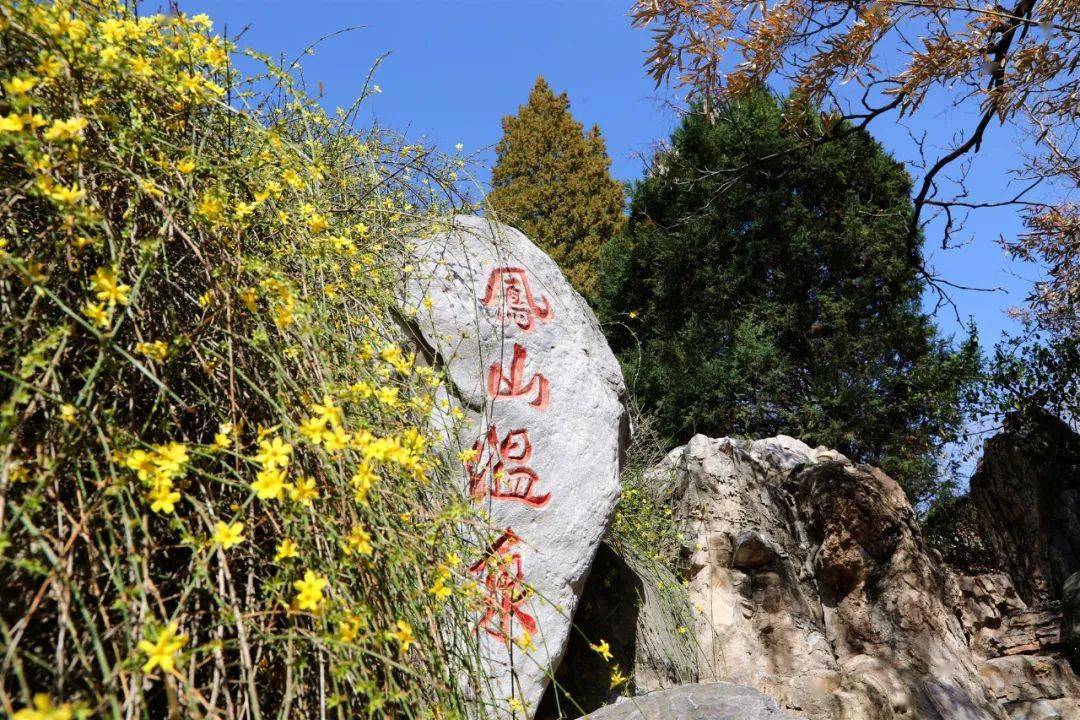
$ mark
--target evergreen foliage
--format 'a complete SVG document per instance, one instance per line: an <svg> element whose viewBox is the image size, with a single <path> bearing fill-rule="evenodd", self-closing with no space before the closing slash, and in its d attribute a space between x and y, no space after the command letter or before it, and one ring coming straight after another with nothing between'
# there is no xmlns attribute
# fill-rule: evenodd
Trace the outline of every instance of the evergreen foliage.
<svg viewBox="0 0 1080 720"><path fill-rule="evenodd" d="M624 221L622 185L609 175L610 162L598 125L584 133L582 124L571 117L567 93L555 95L543 77L538 77L526 104L519 107L518 115L503 118L504 135L497 146L497 163L493 169L492 188L488 200L498 219L517 227L555 260L578 292L591 301L596 299L598 258L601 245L619 231Z"/></svg>
<svg viewBox="0 0 1080 720"><path fill-rule="evenodd" d="M937 480L940 450L963 428L963 408L980 360L973 336L955 350L920 309L921 261L904 240L911 211L909 176L865 132L851 128L835 141L809 148L783 121L784 104L762 90L748 99L719 107L712 118L691 112L673 135L671 148L657 154L651 174L633 188L627 231L603 249L601 310L630 388L672 442L684 442L694 433L760 436L783 433L836 448L856 460L878 464L904 485L914 503L936 496L943 481Z"/></svg>

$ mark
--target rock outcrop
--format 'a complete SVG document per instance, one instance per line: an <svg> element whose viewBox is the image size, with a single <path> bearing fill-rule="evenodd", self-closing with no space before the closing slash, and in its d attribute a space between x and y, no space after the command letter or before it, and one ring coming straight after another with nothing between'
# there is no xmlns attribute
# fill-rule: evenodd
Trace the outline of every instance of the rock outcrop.
<svg viewBox="0 0 1080 720"><path fill-rule="evenodd" d="M1080 570L1080 437L1062 421L1042 411L1015 412L1006 417L1003 431L986 442L983 458L971 480L970 493L981 518L985 534L998 556L999 563L1012 578L1019 594L1029 606L1038 608L1060 600L1065 581L1071 574Z"/></svg>
<svg viewBox="0 0 1080 720"><path fill-rule="evenodd" d="M783 436L753 442L698 436L674 451L647 476L661 498L672 504L683 535L689 596L699 611L693 630L697 680L735 682L772 696L787 715L826 719L1000 720L1008 716L982 676L958 615L962 599L959 585L924 544L916 517L899 486L879 470L851 463L840 454ZM647 648L636 648L634 663L652 668L659 664ZM674 684L653 673L639 690Z"/></svg>
<svg viewBox="0 0 1080 720"><path fill-rule="evenodd" d="M605 707L587 716L588 720L780 720L791 717L784 715L772 699L750 688L728 683L714 683L685 685L632 698L625 698L616 704Z"/></svg>
<svg viewBox="0 0 1080 720"><path fill-rule="evenodd" d="M966 633L981 676L990 691L1002 704L1011 718L1018 720L1080 720L1080 684L1064 656L1060 630L1061 614L1053 607L1030 609L1018 595L1010 578L1002 573L957 578L962 597L958 613Z"/></svg>
<svg viewBox="0 0 1080 720"><path fill-rule="evenodd" d="M473 684L493 694L476 700L508 718L520 702L530 717L564 652L578 598L618 497L621 454L628 427L621 372L590 309L564 278L556 264L517 230L478 218L458 216L449 232L410 241L407 278L402 300L403 318L429 362L444 368L450 381L449 398L466 416L461 431L450 441L453 456L464 451L463 487L488 513L493 527L506 529L486 550L479 549L470 566L486 599L475 628L490 676Z"/></svg>

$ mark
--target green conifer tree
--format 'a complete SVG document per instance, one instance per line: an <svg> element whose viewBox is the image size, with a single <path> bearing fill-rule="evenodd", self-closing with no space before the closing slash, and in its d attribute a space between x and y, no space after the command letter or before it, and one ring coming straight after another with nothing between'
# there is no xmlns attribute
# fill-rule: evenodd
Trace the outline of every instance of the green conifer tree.
<svg viewBox="0 0 1080 720"><path fill-rule="evenodd" d="M609 174L610 161L598 125L585 133L582 125L571 116L567 93L555 95L543 77L538 77L526 104L519 107L518 115L503 118L504 135L497 146L497 162L494 168L489 203L497 219L515 226L535 242L558 263L574 287L588 300L595 301L598 290L598 259L601 245L618 232L624 222L622 185Z"/></svg>
<svg viewBox="0 0 1080 720"><path fill-rule="evenodd" d="M930 501L949 492L949 477L940 465L943 449L963 432L968 401L980 363L974 333L956 343L942 335L920 304L925 285L920 257L909 250L906 233L912 210L909 175L866 132L849 127L834 141L811 146L784 121L790 105L761 90L747 99L718 106L711 118L698 111L688 114L672 137L671 146L657 154L650 174L632 188L626 231L603 247L599 311L632 393L674 444L686 442L694 433L759 437L782 433L838 449L853 459L880 466L904 486L913 502Z"/></svg>

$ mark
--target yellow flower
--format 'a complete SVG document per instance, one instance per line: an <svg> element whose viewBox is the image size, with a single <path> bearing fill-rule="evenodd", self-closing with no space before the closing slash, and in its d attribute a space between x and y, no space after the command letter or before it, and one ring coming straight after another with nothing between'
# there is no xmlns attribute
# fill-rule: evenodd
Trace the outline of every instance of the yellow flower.
<svg viewBox="0 0 1080 720"><path fill-rule="evenodd" d="M398 403L398 396L399 390L395 387L380 387L375 393L375 397L380 403L389 407L395 407Z"/></svg>
<svg viewBox="0 0 1080 720"><path fill-rule="evenodd" d="M366 619L360 615L349 613L340 623L339 628L338 639L344 643L351 643L355 641L361 631L367 624Z"/></svg>
<svg viewBox="0 0 1080 720"><path fill-rule="evenodd" d="M98 300L111 304L116 303L127 305L128 301L128 294L130 286L119 282L117 275L114 271L104 268L99 268L91 278L91 284Z"/></svg>
<svg viewBox="0 0 1080 720"><path fill-rule="evenodd" d="M195 161L189 158L184 158L176 163L175 167L180 172L184 174L188 174L194 171L196 165Z"/></svg>
<svg viewBox="0 0 1080 720"><path fill-rule="evenodd" d="M308 507L312 506L312 500L319 498L319 493L315 486L315 479L308 477L304 477L296 481L295 485L289 488L289 495L292 500Z"/></svg>
<svg viewBox="0 0 1080 720"><path fill-rule="evenodd" d="M171 442L166 445L154 445L155 456L153 461L161 474L169 478L173 478L182 474L184 466L189 460L187 447L184 443Z"/></svg>
<svg viewBox="0 0 1080 720"><path fill-rule="evenodd" d="M293 583L293 587L297 591L296 604L300 610L306 610L317 611L323 599L323 591L328 583L326 578L310 570L306 570L302 580L298 580Z"/></svg>
<svg viewBox="0 0 1080 720"><path fill-rule="evenodd" d="M141 449L137 449L126 453L121 461L125 467L136 472L140 480L144 481L148 480L150 473L154 471L153 456Z"/></svg>
<svg viewBox="0 0 1080 720"><path fill-rule="evenodd" d="M196 207L196 212L208 220L214 221L220 218L223 212L223 206L222 202L219 198L207 195L201 198Z"/></svg>
<svg viewBox="0 0 1080 720"><path fill-rule="evenodd" d="M353 527L346 539L346 544L344 548L345 555L350 555L355 552L361 555L369 556L373 554L373 547L371 543L371 535L364 529L362 525L358 525Z"/></svg>
<svg viewBox="0 0 1080 720"><path fill-rule="evenodd" d="M73 707L69 702L55 707L50 697L44 693L34 694L33 707L24 708L16 712L11 716L11 720L72 720L75 716Z"/></svg>
<svg viewBox="0 0 1080 720"><path fill-rule="evenodd" d="M159 666L164 672L172 672L175 668L175 655L187 642L187 636L177 634L178 627L177 623L173 622L160 631L155 642L144 640L139 642L138 647L148 658L141 670L145 673L149 672Z"/></svg>
<svg viewBox="0 0 1080 720"><path fill-rule="evenodd" d="M0 117L0 132L13 133L21 132L24 127L24 120L18 113L9 113L8 115Z"/></svg>
<svg viewBox="0 0 1080 720"><path fill-rule="evenodd" d="M87 127L88 121L84 118L78 117L74 117L66 120L54 120L51 126L44 132L44 138L49 141L64 140L75 140L79 138L82 132Z"/></svg>
<svg viewBox="0 0 1080 720"><path fill-rule="evenodd" d="M302 182L298 174L293 169L286 169L282 174L282 180L292 187L297 189L302 186Z"/></svg>
<svg viewBox="0 0 1080 720"><path fill-rule="evenodd" d="M378 477L370 462L366 459L358 467L356 473L352 476L351 481L355 491L355 498L357 502L366 503L366 497Z"/></svg>
<svg viewBox="0 0 1080 720"><path fill-rule="evenodd" d="M76 421L77 410L75 406L69 403L66 403L60 406L60 416L63 421L72 424Z"/></svg>
<svg viewBox="0 0 1080 720"><path fill-rule="evenodd" d="M596 652L607 661L612 661L612 656L609 645L606 640L602 640L597 644L590 644L590 648Z"/></svg>
<svg viewBox="0 0 1080 720"><path fill-rule="evenodd" d="M251 312L255 312L256 308L256 292L254 288L247 288L240 291L239 296L242 302Z"/></svg>
<svg viewBox="0 0 1080 720"><path fill-rule="evenodd" d="M335 453L343 450L348 447L351 439L351 435L341 427L337 426L330 430L324 431L322 438L325 447L328 452Z"/></svg>
<svg viewBox="0 0 1080 720"><path fill-rule="evenodd" d="M335 405L333 398L329 395L324 395L322 404L317 403L311 404L311 409L314 414L331 424L339 424L342 420L343 413L341 408Z"/></svg>
<svg viewBox="0 0 1080 720"><path fill-rule="evenodd" d="M255 491L258 498L262 500L273 499L280 499L286 487L285 479L286 475L286 470L282 468L266 467L257 473L257 479L250 484L251 489Z"/></svg>
<svg viewBox="0 0 1080 720"><path fill-rule="evenodd" d="M476 449L468 448L470 449L463 450L458 453L459 460L463 463L468 463L476 459L479 453Z"/></svg>
<svg viewBox="0 0 1080 720"><path fill-rule="evenodd" d="M55 78L63 70L64 62L57 55L48 55L38 62L36 70L49 78Z"/></svg>
<svg viewBox="0 0 1080 720"><path fill-rule="evenodd" d="M235 522L231 524L219 521L215 523L214 532L212 537L212 541L222 547L222 549L228 549L240 543L245 539L243 535L244 527L244 522Z"/></svg>
<svg viewBox="0 0 1080 720"><path fill-rule="evenodd" d="M610 675L610 688L614 689L626 683L628 678L622 674L618 666L614 666Z"/></svg>
<svg viewBox="0 0 1080 720"><path fill-rule="evenodd" d="M528 652L538 650L534 642L532 634L525 630L523 630L521 635L513 641L523 650Z"/></svg>
<svg viewBox="0 0 1080 720"><path fill-rule="evenodd" d="M8 80L4 81L3 85L6 91L13 95L24 95L35 87L38 81L35 77L15 77Z"/></svg>
<svg viewBox="0 0 1080 720"><path fill-rule="evenodd" d="M265 468L279 467L284 468L289 464L290 456L293 450L292 446L280 438L274 438L270 441L263 441L259 443L259 452L253 459Z"/></svg>
<svg viewBox="0 0 1080 720"><path fill-rule="evenodd" d="M287 538L277 545L274 559L277 561L294 558L298 557L297 545L290 539Z"/></svg>
<svg viewBox="0 0 1080 720"><path fill-rule="evenodd" d="M374 389L370 383L366 381L360 381L350 386L349 390L352 395L358 398L363 399L371 397L374 395Z"/></svg>
<svg viewBox="0 0 1080 720"><path fill-rule="evenodd" d="M300 423L299 430L300 434L310 442L315 445L319 445L323 440L324 433L326 432L326 419L321 417L307 418Z"/></svg>
<svg viewBox="0 0 1080 720"><path fill-rule="evenodd" d="M110 323L110 317L104 306L99 303L86 302L82 309L82 313L96 326L100 328L107 328Z"/></svg>
<svg viewBox="0 0 1080 720"><path fill-rule="evenodd" d="M291 305L286 304L276 309L274 313L274 321L276 326L280 328L285 328L292 324L295 320Z"/></svg>
<svg viewBox="0 0 1080 720"><path fill-rule="evenodd" d="M316 213L311 213L308 218L308 226L310 231L315 234L323 232L328 228L329 224L327 220L323 215Z"/></svg>
<svg viewBox="0 0 1080 720"><path fill-rule="evenodd" d="M151 511L169 514L174 512L176 503L180 501L181 497L180 493L172 489L170 483L164 483L155 488L149 496L152 502L151 507Z"/></svg>
<svg viewBox="0 0 1080 720"><path fill-rule="evenodd" d="M144 342L137 343L135 347L136 352L150 358L158 361L162 361L166 358L168 350L168 343L159 340L148 343Z"/></svg>
<svg viewBox="0 0 1080 720"><path fill-rule="evenodd" d="M524 707L521 701L517 698L510 698L507 703L508 707L515 715L519 713L524 713Z"/></svg>
<svg viewBox="0 0 1080 720"><path fill-rule="evenodd" d="M53 200L58 203L69 205L74 205L85 197L85 192L76 186L67 187L58 185L49 190L47 194Z"/></svg>
<svg viewBox="0 0 1080 720"><path fill-rule="evenodd" d="M398 643L402 653L406 653L411 645L415 643L415 638L413 630L410 624L403 620L398 620L396 623L397 631L387 631L386 634L387 639L394 640Z"/></svg>
<svg viewBox="0 0 1080 720"><path fill-rule="evenodd" d="M148 77L153 74L153 67L149 61L142 57L135 57L130 62L130 66L133 74L139 77Z"/></svg>
<svg viewBox="0 0 1080 720"><path fill-rule="evenodd" d="M232 423L221 423L214 438L214 444L215 448L222 450L229 448L232 443L232 434L234 429Z"/></svg>

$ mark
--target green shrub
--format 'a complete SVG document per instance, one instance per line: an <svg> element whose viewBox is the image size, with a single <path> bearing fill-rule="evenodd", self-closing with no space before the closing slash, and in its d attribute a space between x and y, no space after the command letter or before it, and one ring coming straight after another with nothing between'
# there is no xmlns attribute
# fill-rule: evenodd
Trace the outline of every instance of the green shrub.
<svg viewBox="0 0 1080 720"><path fill-rule="evenodd" d="M457 717L464 712L457 683L473 662L465 622L441 622L462 614L476 589L462 563L473 510L440 482L448 471L431 449L437 432L429 420L438 374L414 364L394 325L390 287L402 270L394 258L403 237L437 229L447 213L454 169L382 131L354 131L355 107L329 117L293 86L289 73L264 60L265 74L242 78L230 64L231 49L201 16L140 16L120 2L18 2L0 6L0 324L0 647L0 702L5 712L23 720L69 717Z"/></svg>

